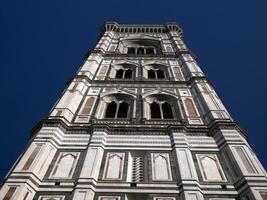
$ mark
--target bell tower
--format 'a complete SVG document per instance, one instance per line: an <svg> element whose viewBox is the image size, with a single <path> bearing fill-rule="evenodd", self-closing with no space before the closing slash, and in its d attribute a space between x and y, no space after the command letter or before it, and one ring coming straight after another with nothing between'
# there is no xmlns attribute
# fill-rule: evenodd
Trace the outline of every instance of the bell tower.
<svg viewBox="0 0 267 200"><path fill-rule="evenodd" d="M108 22L103 25L97 46L86 54L84 62L67 86L47 117L36 125L31 134L31 140L6 177L0 191L0 199L9 200L147 200L267 200L266 172L248 143L246 134L231 117L216 93L212 84L201 70L194 56L184 43L181 29L175 22L162 25L154 25L118 24L114 22Z"/></svg>

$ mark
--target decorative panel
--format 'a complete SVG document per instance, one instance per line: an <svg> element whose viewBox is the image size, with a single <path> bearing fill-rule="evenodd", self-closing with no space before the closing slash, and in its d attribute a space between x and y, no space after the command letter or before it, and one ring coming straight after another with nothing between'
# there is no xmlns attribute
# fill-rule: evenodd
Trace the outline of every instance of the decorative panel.
<svg viewBox="0 0 267 200"><path fill-rule="evenodd" d="M36 144L35 148L34 148L25 164L24 165L22 169L23 170L29 170L29 169L33 162L36 157L40 151L42 146L42 144Z"/></svg>
<svg viewBox="0 0 267 200"><path fill-rule="evenodd" d="M189 117L198 117L198 115L193 102L192 99L186 98L184 101L187 112Z"/></svg>
<svg viewBox="0 0 267 200"><path fill-rule="evenodd" d="M58 157L57 161L52 171L51 178L57 178L68 179L72 178L73 172L74 174L75 169L79 156L80 153L78 152L61 152Z"/></svg>
<svg viewBox="0 0 267 200"><path fill-rule="evenodd" d="M267 200L267 192L260 192L260 194L263 200Z"/></svg>
<svg viewBox="0 0 267 200"><path fill-rule="evenodd" d="M218 159L216 154L197 154L197 157L199 165L200 170L204 181L226 181L226 179L221 166Z"/></svg>
<svg viewBox="0 0 267 200"><path fill-rule="evenodd" d="M235 147L235 149L243 164L248 173L257 173L255 169L249 159L248 156L245 151L244 148L240 147Z"/></svg>
<svg viewBox="0 0 267 200"><path fill-rule="evenodd" d="M174 74L176 79L180 80L184 79L182 77L182 75L180 71L179 68L175 67L173 68Z"/></svg>
<svg viewBox="0 0 267 200"><path fill-rule="evenodd" d="M98 78L102 80L103 80L106 74L108 67L108 65L102 65L98 74Z"/></svg>
<svg viewBox="0 0 267 200"><path fill-rule="evenodd" d="M152 162L152 180L159 181L170 181L172 180L171 169L170 165L169 154L167 153L153 153L151 154Z"/></svg>
<svg viewBox="0 0 267 200"><path fill-rule="evenodd" d="M125 153L123 153L109 152L108 154L107 152L106 162L105 164L104 175L103 179L114 180L121 180L122 178L123 173L123 169Z"/></svg>
<svg viewBox="0 0 267 200"><path fill-rule="evenodd" d="M13 186L9 187L9 188L3 199L4 200L10 200L14 194L17 188L18 187L14 187Z"/></svg>
<svg viewBox="0 0 267 200"><path fill-rule="evenodd" d="M64 200L65 198L65 196L53 195L44 195L46 196L41 196L37 199L40 200Z"/></svg>
<svg viewBox="0 0 267 200"><path fill-rule="evenodd" d="M79 200L86 200L87 194L87 192L85 191L79 191L75 194L75 198L72 199Z"/></svg>
<svg viewBox="0 0 267 200"><path fill-rule="evenodd" d="M86 99L80 114L83 115L89 115L92 107L94 103L94 99L95 101L94 97L89 97Z"/></svg>
<svg viewBox="0 0 267 200"><path fill-rule="evenodd" d="M98 200L120 200L120 196L99 196Z"/></svg>
<svg viewBox="0 0 267 200"><path fill-rule="evenodd" d="M174 200L177 198L173 197L153 197L153 200Z"/></svg>

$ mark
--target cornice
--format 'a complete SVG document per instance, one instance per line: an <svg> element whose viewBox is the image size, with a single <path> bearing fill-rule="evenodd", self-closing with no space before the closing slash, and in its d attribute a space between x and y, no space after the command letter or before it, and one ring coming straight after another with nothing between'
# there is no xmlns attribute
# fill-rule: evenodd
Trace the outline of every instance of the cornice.
<svg viewBox="0 0 267 200"><path fill-rule="evenodd" d="M247 135L236 122L224 121L214 121L207 126L203 125L196 125L182 124L178 125L162 124L156 124L149 126L143 123L134 123L136 124L131 123L125 124L121 123L121 124L116 123L112 124L108 123L100 123L96 123L97 120L93 120L92 123L84 124L67 124L61 119L43 119L32 128L31 133L31 137L34 137L37 132L43 127L56 127L61 129L64 133L69 134L90 134L95 131L102 131L108 134L112 134L121 135L119 134L128 135L166 135L171 134L175 132L184 133L191 136L209 136L213 137L214 133L215 133L219 130L226 129L233 129L237 130L243 137L247 139Z"/></svg>
<svg viewBox="0 0 267 200"><path fill-rule="evenodd" d="M106 32L104 31L112 31L122 33L167 33L173 31L177 32L179 36L182 36L183 32L181 28L174 22L170 22L165 24L119 24L116 22L106 22L101 28L100 34L102 35Z"/></svg>

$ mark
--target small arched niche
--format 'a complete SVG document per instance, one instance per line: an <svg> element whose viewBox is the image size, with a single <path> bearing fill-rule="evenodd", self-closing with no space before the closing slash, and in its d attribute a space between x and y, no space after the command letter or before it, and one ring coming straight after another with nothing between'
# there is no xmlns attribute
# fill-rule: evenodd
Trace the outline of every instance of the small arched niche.
<svg viewBox="0 0 267 200"><path fill-rule="evenodd" d="M147 96L144 99L143 110L144 108L144 118L148 119L149 120L179 120L181 119L181 115L180 110L178 104L177 98L173 96L165 94L155 94Z"/></svg>

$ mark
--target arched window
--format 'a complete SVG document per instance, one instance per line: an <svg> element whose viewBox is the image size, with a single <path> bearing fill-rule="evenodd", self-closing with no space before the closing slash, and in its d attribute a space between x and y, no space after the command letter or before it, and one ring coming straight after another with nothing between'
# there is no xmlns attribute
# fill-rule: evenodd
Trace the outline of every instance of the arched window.
<svg viewBox="0 0 267 200"><path fill-rule="evenodd" d="M127 104L129 103L123 102L119 104L119 106L117 114L117 118L127 118L129 105Z"/></svg>
<svg viewBox="0 0 267 200"><path fill-rule="evenodd" d="M174 119L173 114L171 106L168 102L164 102L162 105L163 118L166 119L173 119L173 117Z"/></svg>
<svg viewBox="0 0 267 200"><path fill-rule="evenodd" d="M109 103L108 103L106 111L106 113L105 117L108 118L127 118L128 116L129 108L129 104L123 101L119 101L115 102L113 101Z"/></svg>
<svg viewBox="0 0 267 200"><path fill-rule="evenodd" d="M135 48L131 47L128 47L128 49L127 53L130 54L135 54Z"/></svg>
<svg viewBox="0 0 267 200"><path fill-rule="evenodd" d="M123 79L124 70L120 69L118 70L117 70L115 78L121 79L122 77Z"/></svg>
<svg viewBox="0 0 267 200"><path fill-rule="evenodd" d="M158 69L156 74L158 79L162 79L165 78L164 71L160 69Z"/></svg>
<svg viewBox="0 0 267 200"><path fill-rule="evenodd" d="M132 77L132 70L131 69L127 69L125 72L124 77L126 79L131 79Z"/></svg>
<svg viewBox="0 0 267 200"><path fill-rule="evenodd" d="M151 118L154 119L172 119L174 118L172 109L170 104L166 102L162 103L154 102L150 104L150 110Z"/></svg>
<svg viewBox="0 0 267 200"><path fill-rule="evenodd" d="M156 78L155 71L153 69L149 69L151 70L148 70L148 78L151 79L155 79Z"/></svg>
<svg viewBox="0 0 267 200"><path fill-rule="evenodd" d="M116 114L117 104L113 101L111 102L107 105L106 114L106 118L115 118Z"/></svg>
<svg viewBox="0 0 267 200"><path fill-rule="evenodd" d="M165 78L165 74L164 70L160 69L150 69L147 71L148 75L147 75L149 79L163 79Z"/></svg>
<svg viewBox="0 0 267 200"><path fill-rule="evenodd" d="M151 118L154 119L161 119L160 107L158 103L154 102L151 104L150 103L150 108Z"/></svg>
<svg viewBox="0 0 267 200"><path fill-rule="evenodd" d="M138 48L137 53L138 54L144 54L144 48Z"/></svg>
<svg viewBox="0 0 267 200"><path fill-rule="evenodd" d="M151 54L155 54L154 49L155 48L147 48L146 50L146 54L151 55Z"/></svg>
<svg viewBox="0 0 267 200"><path fill-rule="evenodd" d="M167 94L157 93L144 97L144 118L149 119L162 119L169 120L174 119L178 120L182 119L179 103L176 96L174 96Z"/></svg>
<svg viewBox="0 0 267 200"><path fill-rule="evenodd" d="M127 70L122 69L118 69L120 70L117 70L115 78L120 79L125 79L123 78L127 79L131 79L132 77L132 70L130 69L125 69Z"/></svg>

